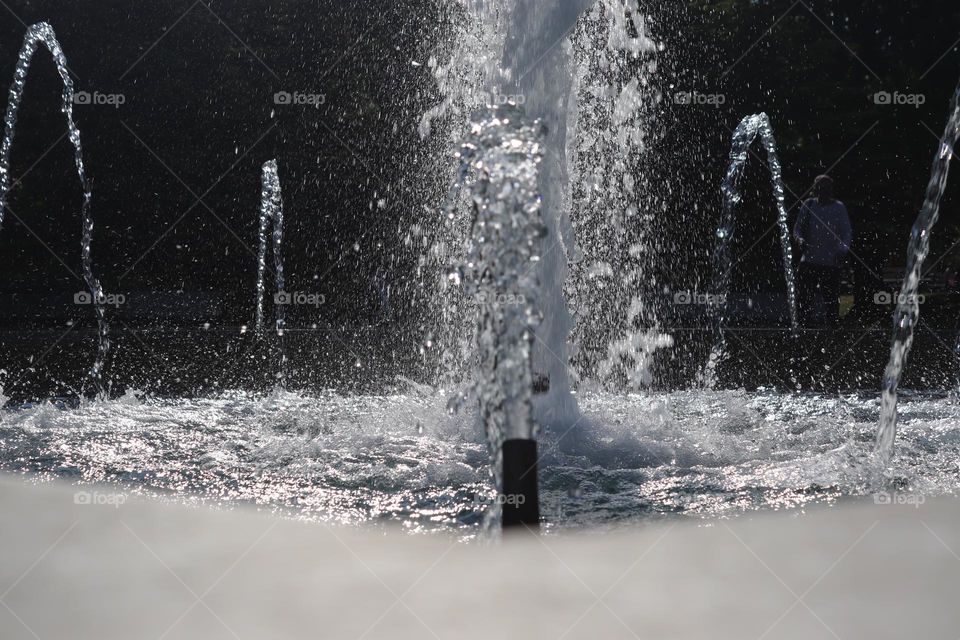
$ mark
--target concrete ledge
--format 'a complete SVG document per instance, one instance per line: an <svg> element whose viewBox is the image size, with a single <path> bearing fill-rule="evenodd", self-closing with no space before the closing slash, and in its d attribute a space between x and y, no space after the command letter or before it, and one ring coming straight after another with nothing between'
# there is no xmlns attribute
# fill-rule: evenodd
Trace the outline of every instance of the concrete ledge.
<svg viewBox="0 0 960 640"><path fill-rule="evenodd" d="M5 639L258 638L712 638L883 638L952 639L960 635L957 589L960 577L960 501L932 501L917 507L854 503L806 512L773 513L703 524L687 520L638 528L634 532L534 538L523 535L496 545L463 545L443 537L419 537L298 522L245 511L225 512L119 499L115 489L25 484L23 478L0 479L0 637Z"/></svg>

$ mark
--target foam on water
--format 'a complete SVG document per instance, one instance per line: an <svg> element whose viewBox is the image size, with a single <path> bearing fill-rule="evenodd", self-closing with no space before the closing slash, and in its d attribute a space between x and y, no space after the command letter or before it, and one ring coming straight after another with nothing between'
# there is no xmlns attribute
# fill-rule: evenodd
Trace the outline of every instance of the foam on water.
<svg viewBox="0 0 960 640"><path fill-rule="evenodd" d="M413 532L452 530L465 539L481 535L483 516L493 498L486 439L472 414L449 416L445 394L420 387L395 396L306 396L280 391L263 398L239 392L206 399L174 400L124 398L65 411L50 404L5 411L0 426L0 469L83 483L111 483L138 494L175 501L229 507L244 504L298 518L354 524L396 523ZM543 512L549 528L619 527L663 516L714 517L832 502L881 490L926 496L955 493L960 483L960 405L944 397L907 396L901 404L901 445L897 475L883 475L870 456L880 404L872 394L836 397L768 392L705 392L700 390L658 395L583 394L578 399L593 436L590 440L562 441L550 432L541 436Z"/></svg>

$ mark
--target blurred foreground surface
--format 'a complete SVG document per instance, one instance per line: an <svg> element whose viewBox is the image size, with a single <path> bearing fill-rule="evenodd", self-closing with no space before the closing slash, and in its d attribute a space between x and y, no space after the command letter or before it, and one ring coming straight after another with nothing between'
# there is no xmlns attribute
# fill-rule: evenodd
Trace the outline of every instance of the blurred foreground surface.
<svg viewBox="0 0 960 640"><path fill-rule="evenodd" d="M241 510L228 512L136 501L107 488L25 485L20 477L0 480L0 589L0 636L7 639L34 638L409 638L624 638L647 637L692 638L955 638L960 620L955 589L960 575L960 503L951 499L897 506L847 502L835 507L703 523L666 521L608 535L521 536L494 546L464 545L445 535L415 537L274 518Z"/></svg>

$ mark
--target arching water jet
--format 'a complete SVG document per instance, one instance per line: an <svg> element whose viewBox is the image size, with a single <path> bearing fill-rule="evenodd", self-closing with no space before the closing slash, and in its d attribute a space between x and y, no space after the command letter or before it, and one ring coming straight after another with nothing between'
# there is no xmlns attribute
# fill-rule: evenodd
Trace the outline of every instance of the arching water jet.
<svg viewBox="0 0 960 640"><path fill-rule="evenodd" d="M723 201L722 220L716 232L717 240L713 263L714 267L712 292L720 301L715 319L716 329L715 341L701 377L703 386L710 388L716 384L716 368L726 349L724 332L728 319L729 301L733 264L731 252L732 243L737 229L737 211L742 201L740 183L754 142L759 138L766 152L777 213L777 220L791 326L795 332L798 328L795 279L793 264L793 257L785 198L785 190L776 142L769 118L765 112L744 118L734 132L728 170L721 187Z"/></svg>
<svg viewBox="0 0 960 640"><path fill-rule="evenodd" d="M69 139L74 148L75 165L83 195L81 211L82 224L81 257L83 278L91 297L90 302L94 309L98 328L98 355L89 373L99 397L104 397L108 391L103 376L110 349L109 328L105 314L105 297L102 286L94 274L92 263L92 244L94 224L91 215L92 188L85 169L80 134L73 117L74 95L74 86L64 53L53 29L48 23L42 22L31 26L26 33L15 70L4 121L5 129L0 152L0 226L7 208L7 198L11 185L10 160L18 116L27 77L34 55L41 44L50 52L62 81L62 111L66 117Z"/></svg>

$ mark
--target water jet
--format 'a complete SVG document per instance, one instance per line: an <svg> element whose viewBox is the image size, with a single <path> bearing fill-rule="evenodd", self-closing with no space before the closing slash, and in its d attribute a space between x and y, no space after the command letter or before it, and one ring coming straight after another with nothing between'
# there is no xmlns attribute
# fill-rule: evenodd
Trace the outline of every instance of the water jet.
<svg viewBox="0 0 960 640"><path fill-rule="evenodd" d="M280 357L279 382L282 387L285 381L286 356L283 346L283 340L286 322L286 308L291 302L291 294L285 290L283 250L284 219L282 193L278 168L276 160L270 160L262 166L262 185L259 222L259 243L256 291L255 337L259 340L263 340L265 334L264 303L268 247L272 250L274 262L275 289L274 298L275 332L280 344ZM267 235L272 228L272 235Z"/></svg>
<svg viewBox="0 0 960 640"><path fill-rule="evenodd" d="M915 329L920 317L920 308L918 295L923 266L930 249L931 233L939 218L940 204L947 186L950 164L954 157L954 150L960 137L960 86L952 97L948 120L934 160L924 202L912 230L908 247L906 272L902 285L895 314L890 358L883 377L880 421L876 441L876 452L883 463L888 464L892 455L897 427L897 394L901 378L913 344Z"/></svg>
<svg viewBox="0 0 960 640"><path fill-rule="evenodd" d="M712 387L716 381L716 367L726 351L724 331L728 322L729 304L732 272L734 265L731 253L731 247L737 228L737 211L742 201L741 180L751 152L751 146L759 138L766 152L777 216L784 274L787 290L787 302L791 327L795 334L799 326L796 301L796 290L791 241L781 164L777 152L777 147L769 117L765 112L745 117L734 131L729 159L729 166L721 187L723 205L721 222L716 232L717 243L713 261L714 266L712 292L720 300L715 312L715 335L714 344L701 376L703 386Z"/></svg>
<svg viewBox="0 0 960 640"><path fill-rule="evenodd" d="M464 285L466 297L477 309L476 343L478 364L472 389L454 404L455 409L474 397L479 404L479 418L488 438L496 487L500 490L504 526L524 525L533 526L539 522L539 498L537 488L537 425L533 408L535 335L542 318L539 304L541 292L538 269L545 228L543 222L538 180L543 160L543 141L548 133L539 120L530 120L517 104L489 107L486 117L475 123L461 148L459 177L452 189L447 208L452 214L463 196L472 212L471 233L466 261L450 277Z"/></svg>
<svg viewBox="0 0 960 640"><path fill-rule="evenodd" d="M29 27L19 54L9 95L5 119L4 137L0 146L0 227L8 207L8 197L11 186L10 162L17 121L26 81L34 55L41 44L50 52L62 81L62 110L66 119L69 139L74 149L74 161L83 195L81 210L82 231L81 246L81 258L83 278L89 292L78 294L85 303L89 294L89 304L93 307L98 328L98 354L88 374L99 397L104 398L109 388L104 379L104 371L110 352L109 326L106 319L105 306L106 297L100 282L93 272L92 249L94 224L91 214L92 188L85 169L80 132L74 120L73 111L75 99L74 86L64 53L53 29L49 24L42 22Z"/></svg>

